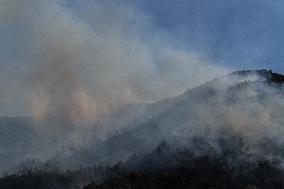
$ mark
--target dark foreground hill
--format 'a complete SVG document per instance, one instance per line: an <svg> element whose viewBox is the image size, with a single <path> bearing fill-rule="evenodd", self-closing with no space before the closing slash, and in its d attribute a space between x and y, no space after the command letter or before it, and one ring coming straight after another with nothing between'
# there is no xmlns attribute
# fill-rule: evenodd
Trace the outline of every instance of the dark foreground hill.
<svg viewBox="0 0 284 189"><path fill-rule="evenodd" d="M252 189L265 189L284 188L284 174L283 169L279 168L279 162L275 162L263 159L253 162L242 161L235 158L232 151L227 153L197 156L194 156L192 152L182 149L170 152L167 145L163 143L153 152L142 159L133 159L126 162L115 165L114 167L96 170L100 168L91 168L84 170L63 173L51 172L31 172L21 175L14 175L5 177L0 180L0 189L75 189L79 188L90 189L170 189L174 188L185 189L190 188L195 189L212 188L217 189L222 188L239 189L237 188ZM130 170L129 167L138 162L142 163L152 164L153 166L141 168L136 170ZM94 174L99 172L104 174L105 179L91 182L90 172L93 172L94 181L98 175Z"/></svg>
<svg viewBox="0 0 284 189"><path fill-rule="evenodd" d="M284 181L283 183L284 176L283 172L266 161L260 161L255 164L243 164L242 167L234 167L228 164L222 159L206 156L191 160L190 165L186 165L170 169L159 169L151 172L145 171L137 171L122 175L110 178L100 184L92 183L83 188L86 189L114 189L112 188L121 189L171 189L175 188L182 189L201 189L208 188L215 189L224 188L237 189L241 188L248 189L265 189L284 188Z"/></svg>

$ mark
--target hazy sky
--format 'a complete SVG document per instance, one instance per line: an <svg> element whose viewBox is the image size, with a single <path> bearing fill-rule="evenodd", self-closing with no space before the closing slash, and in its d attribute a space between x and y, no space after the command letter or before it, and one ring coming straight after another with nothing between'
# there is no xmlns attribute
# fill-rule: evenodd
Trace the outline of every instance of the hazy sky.
<svg viewBox="0 0 284 189"><path fill-rule="evenodd" d="M155 28L161 28L178 40L182 41L185 46L213 59L220 63L238 68L270 68L276 71L284 72L284 10L284 2L280 0L269 1L265 0L217 0L215 1L209 0L123 0L127 3L137 7L151 16ZM88 2L73 0L69 2L74 6L79 6Z"/></svg>
<svg viewBox="0 0 284 189"><path fill-rule="evenodd" d="M179 94L191 87L195 86L215 77L236 69L272 69L278 72L284 72L284 2L280 0L267 1L257 0L126 0L119 1L107 0L0 0L0 115L15 115L28 114L34 111L39 115L44 114L48 111L56 112L76 107L80 109L80 113L85 112L95 112L109 109L125 103L139 101L154 101ZM77 110L69 114L78 114Z"/></svg>
<svg viewBox="0 0 284 189"><path fill-rule="evenodd" d="M187 47L206 55L210 58L220 63L238 68L270 68L276 71L284 72L284 10L284 2L280 0L266 1L268 0L218 0L214 1L210 0L141 0L135 4L139 7L153 16L155 27L159 27L164 29L168 32L175 36L177 40L183 41Z"/></svg>

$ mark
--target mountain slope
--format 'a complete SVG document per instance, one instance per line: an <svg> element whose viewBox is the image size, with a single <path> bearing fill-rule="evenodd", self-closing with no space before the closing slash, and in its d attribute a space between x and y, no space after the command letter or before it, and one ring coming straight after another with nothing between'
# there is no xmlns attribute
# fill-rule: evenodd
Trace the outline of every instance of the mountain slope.
<svg viewBox="0 0 284 189"><path fill-rule="evenodd" d="M61 151L54 157L35 165L36 172L27 176L14 176L0 179L0 184L21 183L28 186L32 184L28 178L37 178L42 182L38 182L39 186L46 181L44 172L52 170L62 172L68 169L80 169L79 173L75 173L77 180L72 187L76 188L77 181L81 185L92 180L96 182L86 188L110 188L114 185L123 188L143 188L140 182L144 183L144 188L149 188L154 184L158 188L164 188L168 186L176 186L196 188L212 187L218 188L222 187L237 188L272 188L284 186L282 182L284 173L282 168L284 156L284 117L284 89L282 83L284 83L284 76L265 70L239 71L220 77L189 90L181 95L151 104L140 104L128 105L118 111L107 116L98 121L94 128L90 129L88 135L92 137L90 142L67 153ZM52 174L48 182L54 182L64 189L72 186L63 186L61 181L75 176L72 172ZM36 141L32 131L27 130L27 133L23 132L23 136L14 136L19 141L32 141L26 146L21 143L21 147L30 148L30 143ZM7 142L9 138L6 134L10 132L9 136L13 136L10 131L4 130L2 125L3 135L6 142L1 141L3 145L9 146ZM214 180L216 173L220 176L218 180ZM5 119L4 124L11 123ZM53 189L57 187L51 183ZM17 188L12 184L10 188ZM100 166L91 168L88 166Z"/></svg>
<svg viewBox="0 0 284 189"><path fill-rule="evenodd" d="M130 117L130 125L124 127L124 131L113 135L104 141L93 144L78 150L68 157L63 157L58 163L59 165L66 164L85 166L92 164L103 165L112 165L122 160L123 162L135 154L143 156L156 148L161 142L166 141L178 147L183 146L188 147L192 145L192 140L198 138L208 142L212 148L218 152L223 150L219 140L225 137L238 136L243 140L246 156L252 157L256 154L270 158L282 158L283 152L279 150L283 142L282 137L284 133L284 120L282 116L284 112L284 91L281 84L284 80L282 75L273 73L265 70L259 70L257 71L240 71L221 77L217 78L198 87L191 89L179 96L155 103L146 105L143 110L146 111L148 116L137 116L134 120Z"/></svg>

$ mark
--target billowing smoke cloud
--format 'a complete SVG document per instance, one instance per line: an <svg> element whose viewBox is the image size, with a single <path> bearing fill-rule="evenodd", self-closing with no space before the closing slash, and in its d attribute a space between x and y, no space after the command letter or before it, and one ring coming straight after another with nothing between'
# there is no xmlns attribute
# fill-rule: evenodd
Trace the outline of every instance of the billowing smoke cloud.
<svg viewBox="0 0 284 189"><path fill-rule="evenodd" d="M22 104L15 114L32 114L37 121L52 117L56 117L73 122L80 120L94 121L98 115L117 109L123 104L140 101L155 101L181 93L188 88L201 83L217 75L224 73L225 69L202 62L202 57L198 57L186 50L171 45L164 32L152 27L151 18L135 9L122 3L108 2L103 3L99 1L87 2L75 8L67 1L37 1L33 0L23 1L17 0L9 1L1 0L1 28L15 31L15 34L8 35L7 48L12 48L10 54L3 50L3 56L6 52L6 57L1 60L1 67L8 67L3 72L13 68L11 77L4 74L6 85L1 86L1 90L8 94L9 98L16 99L17 104L9 103L1 110L1 114L13 114L10 107ZM7 101L7 97L1 97L1 101ZM13 88L9 86L17 86Z"/></svg>
<svg viewBox="0 0 284 189"><path fill-rule="evenodd" d="M41 0L0 0L0 33L1 37L0 48L0 115L5 116L26 115L32 117L36 131L34 138L27 142L30 147L24 148L25 153L19 154L16 147L11 148L11 156L17 157L15 161L35 158L45 160L52 156L64 146L75 145L81 145L87 138L86 133L94 127L101 126L101 128L96 128L97 134L115 132L114 127L94 123L103 115L115 111L126 104L136 102L151 102L174 96L183 92L187 89L202 83L224 73L228 70L204 61L203 58L186 49L182 48L183 44L171 43L175 39L164 31L154 27L149 16L126 4L112 1L82 1L82 4L74 6L71 1L63 0L53 0L49 1Z"/></svg>

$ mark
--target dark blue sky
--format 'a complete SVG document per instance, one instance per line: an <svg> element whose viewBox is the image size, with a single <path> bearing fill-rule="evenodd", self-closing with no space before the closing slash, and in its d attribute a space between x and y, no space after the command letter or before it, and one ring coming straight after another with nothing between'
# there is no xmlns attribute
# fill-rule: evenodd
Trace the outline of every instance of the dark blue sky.
<svg viewBox="0 0 284 189"><path fill-rule="evenodd" d="M133 3L141 9L151 15L155 26L164 29L178 40L183 41L187 47L220 64L228 65L237 69L260 68L272 69L280 72L284 72L284 1L276 0L271 1L255 0L218 0L214 1L210 0L140 0Z"/></svg>

